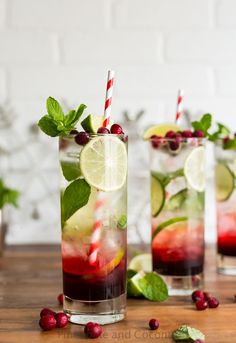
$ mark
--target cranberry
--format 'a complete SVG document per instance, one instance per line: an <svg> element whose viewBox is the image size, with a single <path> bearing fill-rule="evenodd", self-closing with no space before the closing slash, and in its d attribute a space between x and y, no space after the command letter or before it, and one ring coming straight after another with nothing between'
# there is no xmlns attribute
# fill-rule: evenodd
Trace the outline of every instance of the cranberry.
<svg viewBox="0 0 236 343"><path fill-rule="evenodd" d="M175 141L179 143L182 141L182 137L181 133L177 132L175 136Z"/></svg>
<svg viewBox="0 0 236 343"><path fill-rule="evenodd" d="M60 312L56 314L55 318L57 323L56 325L58 328L62 328L66 326L68 322L68 318L66 314L62 312Z"/></svg>
<svg viewBox="0 0 236 343"><path fill-rule="evenodd" d="M187 138L191 138L193 135L192 131L190 130L185 130L181 133L182 137Z"/></svg>
<svg viewBox="0 0 236 343"><path fill-rule="evenodd" d="M48 308L43 308L40 313L40 316L41 318L46 315L50 315L55 316L56 314L57 313L52 310Z"/></svg>
<svg viewBox="0 0 236 343"><path fill-rule="evenodd" d="M205 310L208 306L207 300L206 302L204 299L199 299L201 300L197 300L196 303L196 309L199 311Z"/></svg>
<svg viewBox="0 0 236 343"><path fill-rule="evenodd" d="M45 331L53 330L56 326L57 323L55 317L53 315L49 314L48 314L44 316L40 319L39 324L41 328Z"/></svg>
<svg viewBox="0 0 236 343"><path fill-rule="evenodd" d="M104 127L100 127L97 131L97 133L104 134L109 134L110 133L109 129L108 129Z"/></svg>
<svg viewBox="0 0 236 343"><path fill-rule="evenodd" d="M83 131L81 132L79 132L75 137L75 142L80 145L84 145L88 143L89 141L89 134Z"/></svg>
<svg viewBox="0 0 236 343"><path fill-rule="evenodd" d="M179 142L177 141L171 141L170 143L169 141L169 146L171 150L175 151L179 149Z"/></svg>
<svg viewBox="0 0 236 343"><path fill-rule="evenodd" d="M64 298L62 293L58 295L57 299L59 303L59 304L63 305L63 298Z"/></svg>
<svg viewBox="0 0 236 343"><path fill-rule="evenodd" d="M84 330L85 335L90 338L98 338L102 333L102 328L99 324L91 322L90 322L86 324Z"/></svg>
<svg viewBox="0 0 236 343"><path fill-rule="evenodd" d="M117 135L122 134L124 133L122 127L118 124L113 124L110 129L111 133L114 134L119 134Z"/></svg>
<svg viewBox="0 0 236 343"><path fill-rule="evenodd" d="M161 143L162 138L161 136L153 135L151 137L151 142L152 146L154 149L159 148L159 147Z"/></svg>
<svg viewBox="0 0 236 343"><path fill-rule="evenodd" d="M219 306L219 302L217 298L213 297L212 297L208 299L208 304L209 308L215 308Z"/></svg>
<svg viewBox="0 0 236 343"><path fill-rule="evenodd" d="M231 138L227 136L223 139L223 143L226 144L230 139Z"/></svg>
<svg viewBox="0 0 236 343"><path fill-rule="evenodd" d="M167 138L175 138L176 134L174 131L168 131L165 136Z"/></svg>
<svg viewBox="0 0 236 343"><path fill-rule="evenodd" d="M149 324L149 326L151 330L155 330L159 328L159 321L156 319L150 319Z"/></svg>
<svg viewBox="0 0 236 343"><path fill-rule="evenodd" d="M206 137L205 136L204 132L200 130L195 130L197 131L193 132L193 137L200 138Z"/></svg>
<svg viewBox="0 0 236 343"><path fill-rule="evenodd" d="M73 135L77 135L79 132L75 129L74 129L70 131L70 134Z"/></svg>
<svg viewBox="0 0 236 343"><path fill-rule="evenodd" d="M192 300L195 302L199 300L204 299L204 292L203 292L200 290L195 290L192 294Z"/></svg>
<svg viewBox="0 0 236 343"><path fill-rule="evenodd" d="M203 292L204 296L204 299L207 301L212 297L210 293L208 292Z"/></svg>

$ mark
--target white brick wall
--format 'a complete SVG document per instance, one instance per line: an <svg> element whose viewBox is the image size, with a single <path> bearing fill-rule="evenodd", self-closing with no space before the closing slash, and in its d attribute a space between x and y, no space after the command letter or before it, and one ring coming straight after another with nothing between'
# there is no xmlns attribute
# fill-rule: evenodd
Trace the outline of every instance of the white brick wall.
<svg viewBox="0 0 236 343"><path fill-rule="evenodd" d="M127 109L133 113L142 108L146 109L146 124L166 120L173 120L174 116L177 89L182 86L185 90L185 107L195 114L207 111L212 112L218 121L224 121L229 125L236 128L236 19L236 0L73 0L0 0L0 103L9 100L18 115L17 127L19 132L25 132L24 123L35 122L44 111L45 98L50 95L66 100L68 104L75 105L80 101L88 104L91 112L102 113L107 69L113 67L116 71L116 80L113 106L113 110L116 120L120 120L123 109ZM43 234L28 233L23 227L20 231L13 231L10 237L10 242L39 239L46 241L48 237L54 241L58 234L41 230Z"/></svg>

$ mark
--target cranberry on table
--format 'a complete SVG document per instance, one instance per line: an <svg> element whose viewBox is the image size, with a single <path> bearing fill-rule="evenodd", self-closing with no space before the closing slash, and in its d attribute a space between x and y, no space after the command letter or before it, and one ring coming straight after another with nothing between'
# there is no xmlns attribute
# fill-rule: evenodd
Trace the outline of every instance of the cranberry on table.
<svg viewBox="0 0 236 343"><path fill-rule="evenodd" d="M68 318L66 314L62 312L58 312L60 313L57 313L55 317L56 321L56 326L57 328L61 328L65 327L68 323Z"/></svg>
<svg viewBox="0 0 236 343"><path fill-rule="evenodd" d="M108 129L104 127L100 127L97 131L97 133L104 134L109 134L110 133L109 129Z"/></svg>
<svg viewBox="0 0 236 343"><path fill-rule="evenodd" d="M149 326L151 330L155 330L159 328L159 321L156 319L150 319L149 324Z"/></svg>
<svg viewBox="0 0 236 343"><path fill-rule="evenodd" d="M122 127L118 124L113 124L110 129L110 132L113 134L122 134L124 133Z"/></svg>
<svg viewBox="0 0 236 343"><path fill-rule="evenodd" d="M208 304L209 308L215 308L219 306L219 302L217 298L213 297L212 297L208 299Z"/></svg>
<svg viewBox="0 0 236 343"><path fill-rule="evenodd" d="M208 292L203 292L204 296L204 298L207 302L211 297L212 299L212 295Z"/></svg>
<svg viewBox="0 0 236 343"><path fill-rule="evenodd" d="M62 293L58 295L57 299L59 303L59 304L63 305L63 294Z"/></svg>
<svg viewBox="0 0 236 343"><path fill-rule="evenodd" d="M199 311L205 310L208 306L208 304L206 300L202 299L198 300L196 302L196 309Z"/></svg>
<svg viewBox="0 0 236 343"><path fill-rule="evenodd" d="M89 134L83 131L81 132L79 132L75 137L75 142L80 145L86 145L89 141L90 139Z"/></svg>
<svg viewBox="0 0 236 343"><path fill-rule="evenodd" d="M204 292L200 290L195 290L192 294L192 300L195 302L199 300L204 299Z"/></svg>
<svg viewBox="0 0 236 343"><path fill-rule="evenodd" d="M56 326L57 322L54 316L50 314L48 314L44 316L40 319L39 324L41 328L45 331L49 331L54 329Z"/></svg>
<svg viewBox="0 0 236 343"><path fill-rule="evenodd" d="M97 324L98 323L88 322L85 326L84 331L85 335L89 338L98 338L102 333L102 329L101 325Z"/></svg>
<svg viewBox="0 0 236 343"><path fill-rule="evenodd" d="M197 130L193 132L193 137L200 138L206 137L205 136L204 132L200 130Z"/></svg>
<svg viewBox="0 0 236 343"><path fill-rule="evenodd" d="M190 130L185 130L181 133L182 137L187 138L191 138L193 135L192 131Z"/></svg>
<svg viewBox="0 0 236 343"><path fill-rule="evenodd" d="M40 313L40 316L41 318L46 315L50 315L55 316L56 314L57 313L52 310L48 308L43 308Z"/></svg>

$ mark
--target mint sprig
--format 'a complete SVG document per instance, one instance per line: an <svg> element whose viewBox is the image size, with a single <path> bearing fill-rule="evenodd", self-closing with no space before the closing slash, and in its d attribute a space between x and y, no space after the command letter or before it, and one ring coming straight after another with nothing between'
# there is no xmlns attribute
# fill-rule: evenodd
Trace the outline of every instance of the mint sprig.
<svg viewBox="0 0 236 343"><path fill-rule="evenodd" d="M198 339L205 340L205 335L199 330L186 325L181 325L177 330L173 332L172 337L175 341L188 341L188 343L191 339L191 342L196 340Z"/></svg>
<svg viewBox="0 0 236 343"><path fill-rule="evenodd" d="M209 140L213 142L214 142L219 139L221 139L229 135L230 135L230 130L224 125L218 122L216 123L217 125L217 129L214 133L209 136Z"/></svg>
<svg viewBox="0 0 236 343"><path fill-rule="evenodd" d="M89 184L83 179L78 179L70 183L70 184L65 190L61 200L62 216L62 224L68 219L78 210L87 204L88 202L91 191L91 188Z"/></svg>
<svg viewBox="0 0 236 343"><path fill-rule="evenodd" d="M48 113L39 120L38 125L43 132L48 135L52 137L60 136L64 136L69 134L71 130L75 129L76 125L81 117L83 113L86 108L86 105L82 104L79 106L77 110L71 110L65 115L61 106L57 100L51 97L49 97L46 102L46 107Z"/></svg>
<svg viewBox="0 0 236 343"><path fill-rule="evenodd" d="M210 134L208 131L211 127L212 123L212 115L208 113L206 114L204 114L199 121L193 121L191 124L194 130L197 131L199 130L204 132L205 137L209 138Z"/></svg>
<svg viewBox="0 0 236 343"><path fill-rule="evenodd" d="M0 209L2 209L5 205L9 204L15 206L13 207L18 207L18 199L20 195L20 194L17 190L8 188L4 183L2 179L0 179Z"/></svg>

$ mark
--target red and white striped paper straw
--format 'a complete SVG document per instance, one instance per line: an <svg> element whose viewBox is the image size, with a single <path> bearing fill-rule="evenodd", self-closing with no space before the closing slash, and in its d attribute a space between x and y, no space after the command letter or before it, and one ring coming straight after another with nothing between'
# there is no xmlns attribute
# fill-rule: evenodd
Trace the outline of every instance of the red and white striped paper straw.
<svg viewBox="0 0 236 343"><path fill-rule="evenodd" d="M178 122L181 117L183 109L183 102L184 92L181 88L178 92L177 105L176 113L176 117L175 120L177 124Z"/></svg>
<svg viewBox="0 0 236 343"><path fill-rule="evenodd" d="M104 116L103 127L107 127L109 125L110 121L111 108L112 100L113 89L114 81L114 71L110 70L108 72L107 86L106 91L105 105L104 112Z"/></svg>
<svg viewBox="0 0 236 343"><path fill-rule="evenodd" d="M98 252L100 245L101 234L103 218L103 212L105 201L103 193L100 191L97 192L97 197L95 205L94 216L94 220L93 231L91 239L91 243L89 253L89 263L92 265L96 263L97 259Z"/></svg>

